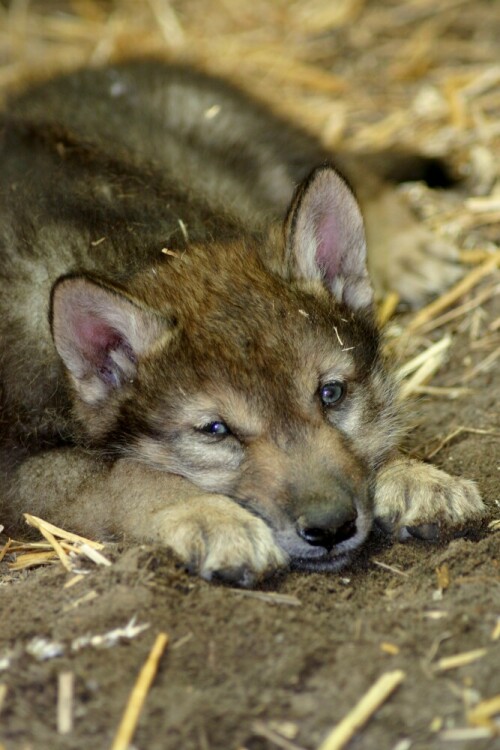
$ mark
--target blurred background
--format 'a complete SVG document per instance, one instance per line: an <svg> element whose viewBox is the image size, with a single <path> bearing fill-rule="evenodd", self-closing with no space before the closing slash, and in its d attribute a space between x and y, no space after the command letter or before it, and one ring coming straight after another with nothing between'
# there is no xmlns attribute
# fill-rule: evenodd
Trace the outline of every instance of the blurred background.
<svg viewBox="0 0 500 750"><path fill-rule="evenodd" d="M486 183L474 189L487 192L494 178L493 154L500 144L500 8L495 0L272 0L64 0L3 0L0 4L0 87L2 92L29 79L87 64L97 65L131 55L148 54L191 61L209 71L230 77L317 133L329 148L341 142L355 149L389 147L395 143L433 154L453 153L453 158L477 172L476 179Z"/></svg>

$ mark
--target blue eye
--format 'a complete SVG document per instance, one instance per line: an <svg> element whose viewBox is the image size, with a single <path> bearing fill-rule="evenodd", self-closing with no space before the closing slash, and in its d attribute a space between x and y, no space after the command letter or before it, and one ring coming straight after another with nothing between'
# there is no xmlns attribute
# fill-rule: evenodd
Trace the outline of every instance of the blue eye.
<svg viewBox="0 0 500 750"><path fill-rule="evenodd" d="M201 432L218 437L225 437L231 435L231 431L225 423L221 421L215 421L205 424L200 430Z"/></svg>
<svg viewBox="0 0 500 750"><path fill-rule="evenodd" d="M342 401L346 393L346 384L340 381L332 381L327 383L320 388L320 397L323 405L327 407L337 405Z"/></svg>

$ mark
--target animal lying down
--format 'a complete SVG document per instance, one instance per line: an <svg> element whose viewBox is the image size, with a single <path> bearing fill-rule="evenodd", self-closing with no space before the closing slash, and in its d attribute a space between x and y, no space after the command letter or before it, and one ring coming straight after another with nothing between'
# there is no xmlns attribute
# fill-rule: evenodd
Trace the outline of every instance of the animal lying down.
<svg viewBox="0 0 500 750"><path fill-rule="evenodd" d="M346 182L328 163L329 157L314 140L229 85L188 69L149 60L71 74L32 88L9 103L1 127L0 401L2 424L0 460L3 522L14 523L26 511L90 536L117 535L166 545L191 569L207 579L217 578L248 586L285 565L309 571L333 571L346 564L365 541L375 520L400 540L410 535L431 538L463 528L483 515L483 505L474 483L397 454L402 427L394 382L381 355L373 313L373 290L366 266L365 232L359 206ZM448 247L428 247L428 237L417 227L409 228L394 190L352 157L340 156L344 168L359 182L373 239L373 273L379 287L396 284L416 304L433 285L446 285L457 273ZM391 254L376 241L377 223L394 226Z"/></svg>

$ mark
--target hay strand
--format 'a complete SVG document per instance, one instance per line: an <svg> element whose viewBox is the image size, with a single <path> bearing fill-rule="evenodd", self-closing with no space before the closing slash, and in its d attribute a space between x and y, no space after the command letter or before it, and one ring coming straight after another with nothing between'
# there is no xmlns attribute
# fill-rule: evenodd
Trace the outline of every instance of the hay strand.
<svg viewBox="0 0 500 750"><path fill-rule="evenodd" d="M64 568L68 571L72 571L72 565L66 553L53 534L46 528L42 522L38 527L38 529L48 542L53 548L55 552L62 564Z"/></svg>
<svg viewBox="0 0 500 750"><path fill-rule="evenodd" d="M9 551L12 545L12 541L10 538L3 546L0 550L0 563L4 558L5 556Z"/></svg>
<svg viewBox="0 0 500 750"><path fill-rule="evenodd" d="M495 434L495 430L485 429L473 428L462 425L455 429L444 438L440 442L436 447L426 455L426 459L429 460L437 455L443 448L460 435L469 433L481 435L490 435Z"/></svg>
<svg viewBox="0 0 500 750"><path fill-rule="evenodd" d="M341 750L354 735L371 717L403 681L406 675L402 670L396 670L382 675L357 704L332 731L319 746L317 750Z"/></svg>
<svg viewBox="0 0 500 750"><path fill-rule="evenodd" d="M80 552L97 565L106 566L111 566L111 561L106 558L103 554L96 549L85 542L80 544L77 548L79 552Z"/></svg>
<svg viewBox="0 0 500 750"><path fill-rule="evenodd" d="M51 564L57 561L58 557L54 550L43 552L29 552L25 554L17 556L16 560L8 564L9 570L14 571L18 571L37 566Z"/></svg>
<svg viewBox="0 0 500 750"><path fill-rule="evenodd" d="M444 730L438 735L440 740L457 743L458 742L464 742L488 739L492 737L493 733L491 729L484 727L474 727L470 728L460 728Z"/></svg>
<svg viewBox="0 0 500 750"><path fill-rule="evenodd" d="M67 571L73 571L76 558L86 558L95 564L108 566L112 564L99 550L104 548L103 544L89 540L84 537L68 532L33 515L25 514L24 516L27 523L38 530L47 542L18 542L10 539L7 548L3 550L4 555L7 551L17 555L16 559L9 563L9 569L16 571L40 565L50 564L59 560Z"/></svg>
<svg viewBox="0 0 500 750"><path fill-rule="evenodd" d="M26 513L24 517L27 523L37 529L42 533L42 528L49 532L54 536L70 542L79 542L99 550L104 549L104 545L98 542L93 541L79 535L64 530L36 516Z"/></svg>
<svg viewBox="0 0 500 750"><path fill-rule="evenodd" d="M500 266L500 251L492 254L489 258L469 272L469 273L447 292L422 309L410 322L406 330L406 334L412 334L444 310L449 307L461 297L473 288L484 278L495 271Z"/></svg>
<svg viewBox="0 0 500 750"><path fill-rule="evenodd" d="M402 384L400 388L399 397L401 400L405 399L418 392L418 389L425 385L441 366L444 362L447 351L451 344L451 335L447 335L410 360L397 371L396 376L400 380L413 373L411 377Z"/></svg>
<svg viewBox="0 0 500 750"><path fill-rule="evenodd" d="M302 604L301 600L297 597L293 595L283 594L276 592L255 591L251 590L231 588L230 591L242 597L257 599L264 602L272 604L294 606L301 606Z"/></svg>
<svg viewBox="0 0 500 750"><path fill-rule="evenodd" d="M121 722L114 740L111 750L127 750L130 743L135 732L139 717L147 695L157 671L159 662L168 643L168 635L165 633L159 633L156 639L131 693Z"/></svg>
<svg viewBox="0 0 500 750"><path fill-rule="evenodd" d="M492 723L493 717L500 714L500 693L492 698L483 700L467 713L467 720L470 725L475 726L484 726L491 727Z"/></svg>
<svg viewBox="0 0 500 750"><path fill-rule="evenodd" d="M384 327L394 314L401 298L397 292L390 292L385 297L379 307L377 313L377 322L380 327Z"/></svg>
<svg viewBox="0 0 500 750"><path fill-rule="evenodd" d="M304 748L299 746L283 735L274 728L269 726L262 721L255 721L252 725L252 730L254 734L267 740L277 747L281 748L281 750L305 750Z"/></svg>
<svg viewBox="0 0 500 750"><path fill-rule="evenodd" d="M483 658L487 653L487 649L481 648L447 657L443 657L437 662L436 671L443 672L459 668L473 663Z"/></svg>
<svg viewBox="0 0 500 750"><path fill-rule="evenodd" d="M73 704L74 682L74 674L70 672L61 672L58 677L58 691L57 714L57 730L60 735L66 735L72 732L73 728Z"/></svg>

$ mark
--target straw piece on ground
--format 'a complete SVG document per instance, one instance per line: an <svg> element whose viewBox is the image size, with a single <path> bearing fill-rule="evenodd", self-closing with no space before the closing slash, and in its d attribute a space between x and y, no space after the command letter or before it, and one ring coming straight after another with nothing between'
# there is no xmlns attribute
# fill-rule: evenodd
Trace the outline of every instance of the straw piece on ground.
<svg viewBox="0 0 500 750"><path fill-rule="evenodd" d="M27 551L33 552L34 551L53 551L52 546L48 542L44 541L37 541L39 542L32 541L20 542L12 539L11 542L10 552L15 553Z"/></svg>
<svg viewBox="0 0 500 750"><path fill-rule="evenodd" d="M442 565L436 568L437 585L440 590L444 591L448 589L450 584L450 574L449 567L447 563L443 563Z"/></svg>
<svg viewBox="0 0 500 750"><path fill-rule="evenodd" d="M495 434L495 430L487 429L473 428L462 425L455 429L444 438L441 441L431 452L426 455L426 459L431 459L445 447L449 443L461 434L467 433L483 435L490 435Z"/></svg>
<svg viewBox="0 0 500 750"><path fill-rule="evenodd" d="M494 283L478 293L475 298L466 302L461 305L449 310L436 318L421 326L420 325L419 334L428 333L456 319L477 308L492 297L497 295L500 291L498 283Z"/></svg>
<svg viewBox="0 0 500 750"><path fill-rule="evenodd" d="M389 292L383 300L378 309L377 314L377 321L379 326L382 327L388 322L395 312L400 300L400 295L396 292Z"/></svg>
<svg viewBox="0 0 500 750"><path fill-rule="evenodd" d="M500 356L500 347L498 347L485 358L478 363L462 376L462 382L467 383L474 379L478 373L484 371L488 371Z"/></svg>
<svg viewBox="0 0 500 750"><path fill-rule="evenodd" d="M461 263L473 265L478 264L486 260L491 257L491 252L486 250L476 249L470 250L463 250L459 251L459 259Z"/></svg>
<svg viewBox="0 0 500 750"><path fill-rule="evenodd" d="M41 531L41 526L57 537L66 540L66 541L79 542L87 544L92 547L99 550L104 549L104 545L101 543L93 541L79 535L64 530L38 517L25 513L24 517L27 523Z"/></svg>
<svg viewBox="0 0 500 750"><path fill-rule="evenodd" d="M74 676L72 672L64 672L59 674L58 679L58 692L57 715L57 730L59 734L65 735L70 733L73 728L73 706Z"/></svg>
<svg viewBox="0 0 500 750"><path fill-rule="evenodd" d="M12 540L10 538L0 550L0 562L1 562L9 550L12 544Z"/></svg>
<svg viewBox="0 0 500 750"><path fill-rule="evenodd" d="M484 657L487 653L487 649L481 648L447 657L443 657L437 662L436 671L446 671L469 665L470 664Z"/></svg>
<svg viewBox="0 0 500 750"><path fill-rule="evenodd" d="M451 336L448 334L438 341L434 343L425 350L414 357L399 368L396 373L397 380L402 380L412 373L417 371L430 360L433 360L447 350L451 343Z"/></svg>
<svg viewBox="0 0 500 750"><path fill-rule="evenodd" d="M254 598L272 604L277 604L293 606L301 606L302 602L298 597L292 595L282 594L275 592L268 592L239 589L230 589L230 591L243 597Z"/></svg>
<svg viewBox="0 0 500 750"><path fill-rule="evenodd" d="M451 343L451 338L448 334L419 354L400 368L397 373L397 377L400 379L413 372L412 376L401 385L398 399L403 400L418 392L421 387L427 383L429 379L433 376L443 363L447 350Z"/></svg>
<svg viewBox="0 0 500 750"><path fill-rule="evenodd" d="M373 564L379 567L389 571L397 575L404 577L409 577L409 573L403 571L396 567L378 560L372 560Z"/></svg>
<svg viewBox="0 0 500 750"><path fill-rule="evenodd" d="M62 564L65 569L70 572L72 571L72 565L67 554L63 549L57 540L51 532L42 525L38 525L38 529L40 532L53 548L58 557Z"/></svg>
<svg viewBox="0 0 500 750"><path fill-rule="evenodd" d="M258 736L268 740L270 742L283 750L305 750L286 737L282 735L273 728L260 721L255 721L252 725L252 731Z"/></svg>
<svg viewBox="0 0 500 750"><path fill-rule="evenodd" d="M491 738L494 735L491 729L483 727L472 728L461 728L445 730L439 734L439 739L444 741L457 742L464 742Z"/></svg>
<svg viewBox="0 0 500 750"><path fill-rule="evenodd" d="M495 715L500 714L500 694L499 694L489 699L483 700L467 713L467 720L470 725L475 726L490 726Z"/></svg>
<svg viewBox="0 0 500 750"><path fill-rule="evenodd" d="M4 704L7 693L7 685L2 683L1 685L0 683L0 715Z"/></svg>
<svg viewBox="0 0 500 750"><path fill-rule="evenodd" d="M57 556L54 550L49 551L28 553L18 556L16 560L8 564L9 571L17 571L32 567L35 567L41 565L51 564L57 561Z"/></svg>
<svg viewBox="0 0 500 750"><path fill-rule="evenodd" d="M110 648L114 646L123 639L129 640L137 636L149 628L149 623L140 624L136 624L136 616L133 616L129 622L123 627L118 627L106 632L102 634L91 635L89 634L77 637L72 641L71 646L72 652L77 652L84 648L90 647L97 648Z"/></svg>
<svg viewBox="0 0 500 750"><path fill-rule="evenodd" d="M494 271L500 264L500 252L496 252L485 261L471 271L453 287L446 293L422 309L410 322L406 330L407 334L413 333L424 324L431 320L458 299L475 286L485 277Z"/></svg>
<svg viewBox="0 0 500 750"><path fill-rule="evenodd" d="M87 557L93 562L98 565L107 566L111 566L112 562L108 559L101 553L94 548L90 546L86 543L78 544L76 551L83 554Z"/></svg>
<svg viewBox="0 0 500 750"><path fill-rule="evenodd" d="M417 393L420 388L426 384L443 364L445 355L445 350L437 352L420 366L418 370L401 386L398 399L403 400Z"/></svg>
<svg viewBox="0 0 500 750"><path fill-rule="evenodd" d="M442 398L453 400L457 399L463 396L469 395L473 392L473 388L451 387L446 387L423 385L415 385L413 391L417 395L425 395L433 397Z"/></svg>
<svg viewBox="0 0 500 750"><path fill-rule="evenodd" d="M73 601L64 607L63 608L63 612L66 613L75 609L84 604L91 602L99 596L95 590L91 590L85 594L81 597Z"/></svg>
<svg viewBox="0 0 500 750"><path fill-rule="evenodd" d="M66 581L64 585L63 586L64 589L70 588L75 585L79 583L80 581L84 580L85 576L82 574L78 574Z"/></svg>
<svg viewBox="0 0 500 750"><path fill-rule="evenodd" d="M190 631L184 636L183 636L176 641L170 648L170 650L176 650L182 647L194 637L193 633Z"/></svg>
<svg viewBox="0 0 500 750"><path fill-rule="evenodd" d="M392 656L400 654L400 647L393 643L383 641L385 642L381 642L379 647L381 651Z"/></svg>
<svg viewBox="0 0 500 750"><path fill-rule="evenodd" d="M165 633L160 633L157 637L148 657L140 673L131 693L121 722L116 735L112 746L112 750L127 750L135 731L143 705L152 682L156 674L159 662L168 642L168 635Z"/></svg>
<svg viewBox="0 0 500 750"><path fill-rule="evenodd" d="M357 704L332 731L319 746L318 750L340 750L371 717L377 710L389 697L405 678L405 673L401 670L396 670L382 675Z"/></svg>
<svg viewBox="0 0 500 750"><path fill-rule="evenodd" d="M491 634L491 640L495 641L500 639L500 618L499 618Z"/></svg>

